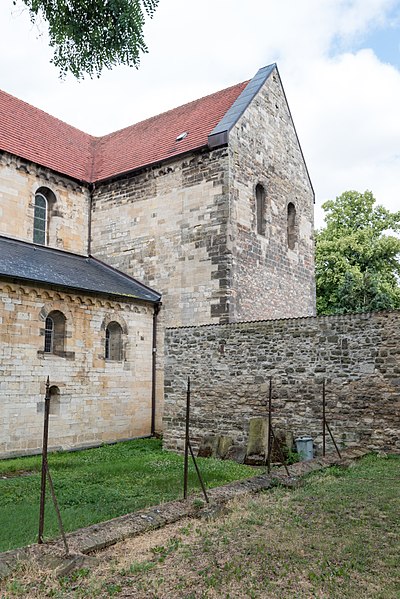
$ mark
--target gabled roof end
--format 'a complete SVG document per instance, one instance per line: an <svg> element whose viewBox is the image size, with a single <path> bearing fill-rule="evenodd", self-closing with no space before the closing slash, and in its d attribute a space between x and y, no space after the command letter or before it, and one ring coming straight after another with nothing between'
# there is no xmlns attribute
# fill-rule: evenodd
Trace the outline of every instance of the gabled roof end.
<svg viewBox="0 0 400 599"><path fill-rule="evenodd" d="M259 69L256 74L249 82L244 89L209 135L208 138L208 145L210 149L227 144L229 136L229 132L237 122L276 67L276 62Z"/></svg>

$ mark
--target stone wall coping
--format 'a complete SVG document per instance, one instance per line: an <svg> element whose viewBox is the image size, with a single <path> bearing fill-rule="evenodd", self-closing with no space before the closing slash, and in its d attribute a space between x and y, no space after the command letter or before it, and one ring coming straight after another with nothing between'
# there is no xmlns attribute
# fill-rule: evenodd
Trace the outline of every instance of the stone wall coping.
<svg viewBox="0 0 400 599"><path fill-rule="evenodd" d="M324 320L335 321L354 319L368 319L375 316L382 316L394 314L400 314L400 309L395 310L385 310L373 312L364 312L327 315L315 315L287 318L264 319L258 320L240 321L225 323L212 323L197 325L188 325L182 326L166 327L166 331L172 331L186 329L224 328L239 326L266 324L281 322L301 322L305 321L312 322L312 321L319 322Z"/></svg>

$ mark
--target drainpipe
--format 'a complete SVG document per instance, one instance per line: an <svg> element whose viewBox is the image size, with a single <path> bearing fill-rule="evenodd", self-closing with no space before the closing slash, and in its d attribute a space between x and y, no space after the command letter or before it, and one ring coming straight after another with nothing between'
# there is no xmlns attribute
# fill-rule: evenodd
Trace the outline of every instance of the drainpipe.
<svg viewBox="0 0 400 599"><path fill-rule="evenodd" d="M156 368L157 346L157 317L161 308L161 302L159 302L154 305L153 320L153 330L152 353L152 384L151 407L151 436L155 437L155 430L156 408Z"/></svg>
<svg viewBox="0 0 400 599"><path fill-rule="evenodd" d="M91 254L91 248L92 226L92 215L93 197L95 186L92 182L89 185L89 204L88 225L88 234L87 255L90 256Z"/></svg>

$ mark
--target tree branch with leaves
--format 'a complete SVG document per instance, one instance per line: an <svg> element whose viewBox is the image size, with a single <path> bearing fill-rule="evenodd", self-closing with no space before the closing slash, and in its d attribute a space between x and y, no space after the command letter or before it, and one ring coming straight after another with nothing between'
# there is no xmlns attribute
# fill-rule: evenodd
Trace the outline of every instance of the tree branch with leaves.
<svg viewBox="0 0 400 599"><path fill-rule="evenodd" d="M43 20L48 24L49 42L54 51L52 62L60 69L60 75L64 76L69 72L79 79L86 75L99 77L103 70L120 64L138 68L140 61L140 55L149 51L144 40L143 32L146 16L152 18L159 0L13 0L15 5L22 2L28 9L32 22Z"/></svg>
<svg viewBox="0 0 400 599"><path fill-rule="evenodd" d="M395 234L400 232L400 211L393 213L381 206L375 206L376 201L371 192L360 193L355 191L346 191L334 201L329 201L324 204L326 227L316 233L316 266L317 310L318 314L326 314L373 311L400 308L400 239Z"/></svg>

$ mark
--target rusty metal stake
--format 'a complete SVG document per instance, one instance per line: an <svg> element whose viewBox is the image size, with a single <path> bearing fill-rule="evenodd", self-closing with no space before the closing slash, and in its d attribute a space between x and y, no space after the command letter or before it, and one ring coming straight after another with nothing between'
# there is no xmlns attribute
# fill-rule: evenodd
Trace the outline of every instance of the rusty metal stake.
<svg viewBox="0 0 400 599"><path fill-rule="evenodd" d="M190 400L191 396L190 377L188 377L187 384L186 418L185 437L184 471L184 499L187 499L188 491L188 472L189 450L191 455L196 471L204 496L207 503L209 503L209 501L205 486L193 452L189 437L190 419Z"/></svg>
<svg viewBox="0 0 400 599"><path fill-rule="evenodd" d="M59 527L62 537L64 545L66 552L66 556L67 558L70 554L68 545L64 529L59 508L54 489L53 483L47 463L46 467L48 480L54 506L56 511Z"/></svg>
<svg viewBox="0 0 400 599"><path fill-rule="evenodd" d="M50 406L49 377L47 377L45 398L44 421L42 453L41 483L40 506L38 541L38 545L43 543L45 505L46 483L47 461L48 443L49 410Z"/></svg>
<svg viewBox="0 0 400 599"><path fill-rule="evenodd" d="M188 481L188 463L189 441L189 429L190 407L190 378L188 375L187 384L187 388L186 411L186 415L185 438L184 463L184 499L187 499Z"/></svg>
<svg viewBox="0 0 400 599"><path fill-rule="evenodd" d="M340 459L342 457L339 449L337 445L328 423L326 419L326 400L325 379L323 382L323 457L326 453L326 428L328 431L330 436Z"/></svg>
<svg viewBox="0 0 400 599"><path fill-rule="evenodd" d="M272 417L271 413L272 409L272 377L270 377L269 391L268 412L268 436L267 459L267 472L270 473L271 469L271 453L272 447L271 443L272 435L271 433L272 429Z"/></svg>
<svg viewBox="0 0 400 599"><path fill-rule="evenodd" d="M190 440L189 439L189 448L191 455L197 474L206 502L209 503L209 499L206 490L202 477L195 458L191 445Z"/></svg>
<svg viewBox="0 0 400 599"><path fill-rule="evenodd" d="M42 456L41 483L40 508L39 523L38 544L43 544L44 523L45 511L46 485L46 476L48 480L54 506L56 511L59 527L63 540L66 552L66 556L70 555L67 541L56 496L55 494L53 482L50 473L48 463L48 439L49 421L50 399L50 384L49 377L47 377L45 398L44 421L43 437Z"/></svg>
<svg viewBox="0 0 400 599"><path fill-rule="evenodd" d="M269 394L268 407L269 405L268 414L268 439L267 462L267 470L269 474L271 470L271 455L274 442L280 455L281 464L284 466L288 476L290 477L290 474L282 452L280 444L274 433L272 425L272 377L270 377Z"/></svg>
<svg viewBox="0 0 400 599"><path fill-rule="evenodd" d="M338 454L339 458L341 458L342 457L339 449L336 443L330 428L328 423L329 422L325 421L326 427L329 433L336 450Z"/></svg>
<svg viewBox="0 0 400 599"><path fill-rule="evenodd" d="M279 442L280 441L276 439L272 426L271 428L271 432L273 440L278 450L281 462L285 469L288 476L290 477L290 474L282 452L281 447Z"/></svg>
<svg viewBox="0 0 400 599"><path fill-rule="evenodd" d="M326 425L325 427L326 419L325 413L326 405L325 384L325 378L323 381L323 455L325 458L326 452Z"/></svg>

